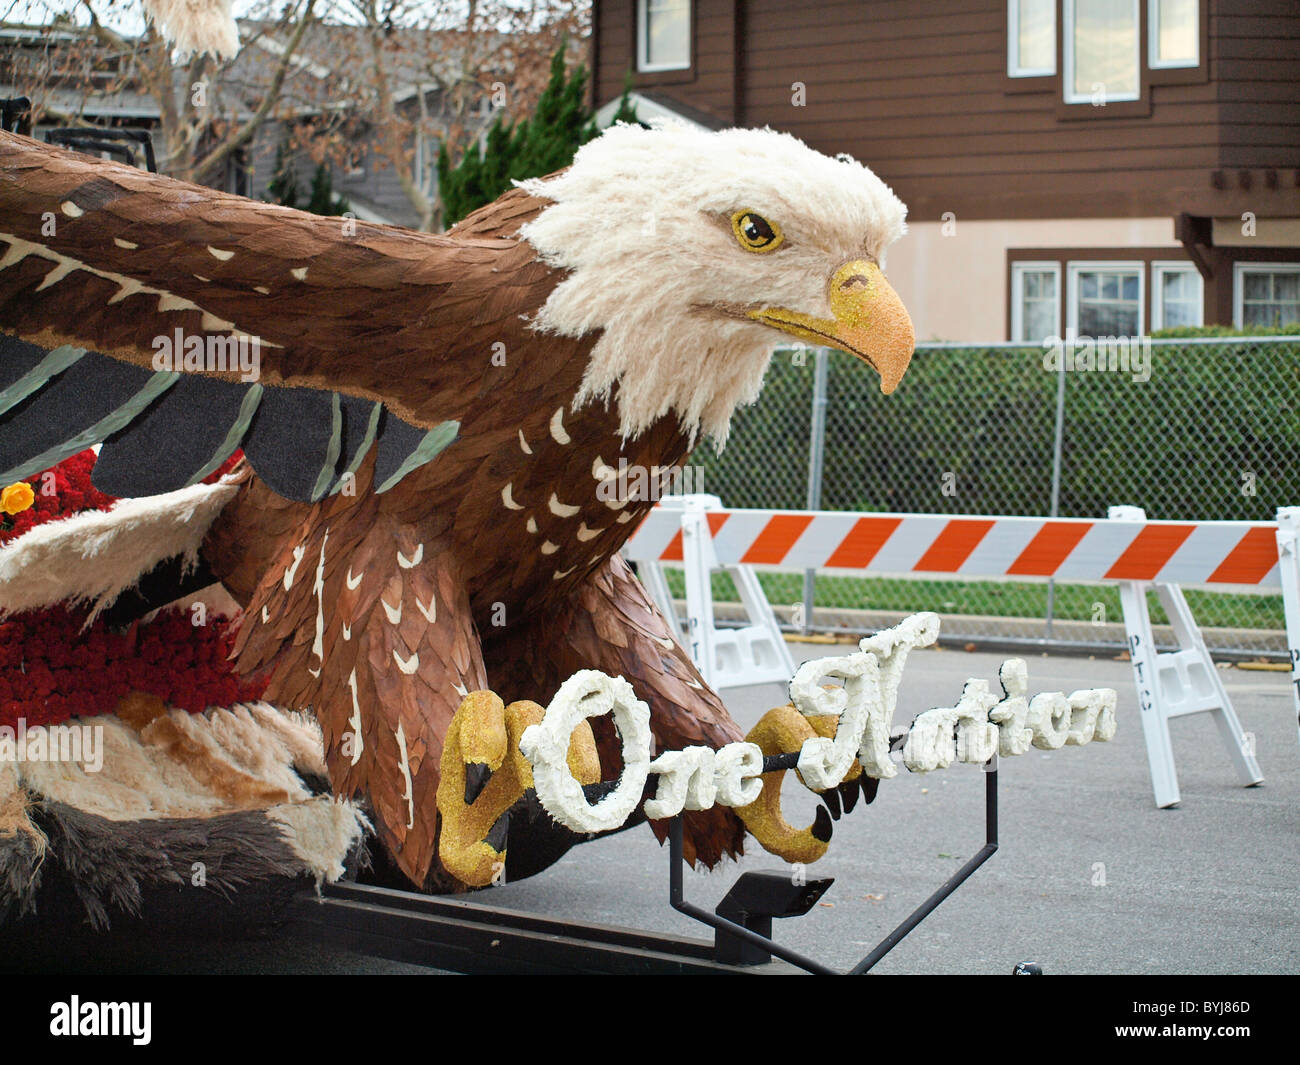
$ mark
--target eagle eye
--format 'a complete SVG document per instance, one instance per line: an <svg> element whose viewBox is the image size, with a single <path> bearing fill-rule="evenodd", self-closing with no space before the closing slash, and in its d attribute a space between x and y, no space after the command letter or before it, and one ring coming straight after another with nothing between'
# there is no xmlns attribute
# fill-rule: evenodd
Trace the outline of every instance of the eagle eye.
<svg viewBox="0 0 1300 1065"><path fill-rule="evenodd" d="M733 214L731 221L733 232L743 249L753 252L771 252L781 245L783 238L780 228L776 223L770 222L752 210L743 209Z"/></svg>

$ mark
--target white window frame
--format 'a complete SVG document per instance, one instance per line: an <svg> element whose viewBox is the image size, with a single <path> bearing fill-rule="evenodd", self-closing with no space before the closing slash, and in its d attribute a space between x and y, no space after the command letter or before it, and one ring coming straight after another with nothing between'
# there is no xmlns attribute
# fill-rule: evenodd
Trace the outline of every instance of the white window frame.
<svg viewBox="0 0 1300 1065"><path fill-rule="evenodd" d="M1148 65L1150 69L1178 69L1195 68L1200 65L1201 35L1201 25L1202 13L1200 0L1195 0L1196 12L1196 21L1194 27L1195 54L1192 59L1161 60L1159 56L1159 14L1160 0L1148 0Z"/></svg>
<svg viewBox="0 0 1300 1065"><path fill-rule="evenodd" d="M1064 0L1062 17L1063 21L1061 29L1063 78L1062 85L1064 102L1068 104L1091 104L1092 92L1080 94L1074 92L1074 46L1073 35L1075 0ZM1137 89L1131 94L1111 95L1108 91L1105 98L1107 103L1134 101L1141 99L1142 75L1141 24L1140 0L1130 0L1134 16L1135 34L1133 59L1137 80Z"/></svg>
<svg viewBox="0 0 1300 1065"><path fill-rule="evenodd" d="M1233 316L1234 328L1243 329L1244 309L1244 275L1248 273L1293 273L1300 274L1300 262L1247 262L1237 261L1233 268Z"/></svg>
<svg viewBox="0 0 1300 1065"><path fill-rule="evenodd" d="M1061 265L1059 261L1051 260L1017 260L1012 263L1011 288L1011 331L1010 342L1015 343L1039 343L1042 338L1025 338L1024 333L1023 295L1024 287L1024 275L1028 272L1053 274L1056 286L1054 335L1059 328L1061 320L1062 286Z"/></svg>
<svg viewBox="0 0 1300 1065"><path fill-rule="evenodd" d="M1041 68L1021 67L1019 60L1019 30L1020 0L1008 0L1007 7L1007 68L1008 76L1014 78L1054 76L1056 72L1055 55L1051 67ZM1056 39L1056 5L1053 1L1053 28L1052 37Z"/></svg>
<svg viewBox="0 0 1300 1065"><path fill-rule="evenodd" d="M649 42L648 24L649 0L638 0L636 12L637 66L638 72L651 73L667 71L688 70L692 64L692 57L691 53L693 45L691 30L692 22L694 16L693 5L694 0L686 0L688 27L686 47L687 51L685 62L677 63L650 63L647 58Z"/></svg>
<svg viewBox="0 0 1300 1065"><path fill-rule="evenodd" d="M1152 274L1151 283L1151 331L1165 328L1162 278L1167 273L1192 273L1196 280L1196 321L1192 323L1195 327L1204 325L1204 279L1194 264L1179 260L1153 261L1151 265Z"/></svg>
<svg viewBox="0 0 1300 1065"><path fill-rule="evenodd" d="M1071 260L1067 265L1066 310L1066 327L1079 335L1078 324L1078 289L1079 275L1084 272L1115 270L1136 271L1139 281L1137 302L1138 310L1137 337L1145 335L1146 276L1145 263L1141 260Z"/></svg>

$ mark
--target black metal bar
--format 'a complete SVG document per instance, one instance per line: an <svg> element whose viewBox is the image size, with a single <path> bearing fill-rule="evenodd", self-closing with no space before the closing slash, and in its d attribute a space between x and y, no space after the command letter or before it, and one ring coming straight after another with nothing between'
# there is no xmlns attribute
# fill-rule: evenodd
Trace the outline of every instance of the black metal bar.
<svg viewBox="0 0 1300 1065"><path fill-rule="evenodd" d="M711 942L502 910L466 901L353 884L325 886L321 897L306 891L292 904L283 933L381 957L455 972L513 974L731 974L754 975L791 971L782 965L736 967L714 960Z"/></svg>
<svg viewBox="0 0 1300 1065"><path fill-rule="evenodd" d="M811 973L819 975L837 975L835 971L739 924L695 906L684 899L683 876L682 869L684 864L682 819L679 815L670 822L670 903L674 909L716 929L720 929L757 946Z"/></svg>
<svg viewBox="0 0 1300 1065"><path fill-rule="evenodd" d="M558 933L599 943L613 943L675 953L705 961L712 960L712 945L709 941L566 918L555 918L524 911L501 909L481 901L493 895L492 889L473 893L472 898L427 895L396 889L352 883L341 883L322 887L322 895L325 899L367 903L388 909L439 915L467 922L553 934Z"/></svg>
<svg viewBox="0 0 1300 1065"><path fill-rule="evenodd" d="M794 751L781 754L764 756L763 763L763 774L780 770L789 770L797 768L800 751Z"/></svg>
<svg viewBox="0 0 1300 1065"><path fill-rule="evenodd" d="M605 973L772 973L774 965L736 966L717 961L713 945L703 941L501 910L462 899L451 899L348 883L324 888L324 897L303 898L294 909L289 931L380 956L464 972ZM817 975L837 975L836 971L736 922L693 905L684 898L683 822L679 816L670 822L670 903L674 909L697 921L757 947L798 968ZM997 770L990 770L986 782L986 843L982 849L849 972L865 974L998 849Z"/></svg>
<svg viewBox="0 0 1300 1065"><path fill-rule="evenodd" d="M847 975L862 975L872 968L998 850L997 769L985 769L986 781L985 810L986 843L967 863L876 946L861 962L849 971ZM723 930L811 973L819 975L838 975L835 971L739 924L695 906L684 899L682 821L679 815L670 823L670 902L674 909L713 928ZM768 763L793 756L783 755L765 757L764 770L791 767L783 765L769 767Z"/></svg>
<svg viewBox="0 0 1300 1065"><path fill-rule="evenodd" d="M146 169L153 174L157 172L156 159L149 131L140 129L90 126L86 127L64 127L47 130L44 135L47 143L90 152L106 152L132 166L138 166L133 145L140 147L144 151Z"/></svg>
<svg viewBox="0 0 1300 1065"><path fill-rule="evenodd" d="M986 770L986 844L962 868L897 927L870 953L850 971L850 975L864 974L872 968L908 934L949 896L998 849L997 769Z"/></svg>

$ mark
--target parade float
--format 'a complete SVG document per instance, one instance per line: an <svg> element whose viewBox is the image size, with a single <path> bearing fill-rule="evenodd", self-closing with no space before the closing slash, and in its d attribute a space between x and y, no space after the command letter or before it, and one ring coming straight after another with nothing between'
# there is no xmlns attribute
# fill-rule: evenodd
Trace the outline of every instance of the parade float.
<svg viewBox="0 0 1300 1065"><path fill-rule="evenodd" d="M905 207L868 168L769 130L707 131L670 124L614 127L581 149L567 171L525 182L440 235L305 214L0 133L0 479L9 541L0 547L0 755L0 879L0 920L52 919L74 899L97 925L187 911L186 898L249 899L260 884L282 902L260 921L302 920L300 893L452 894L539 873L578 844L644 820L671 852L672 903L682 910L681 864L714 867L756 845L788 863L816 863L830 847L831 818L792 827L779 801L786 773L848 812L893 775L1111 738L1116 698L1108 689L1030 696L1023 661L1003 666L1000 693L973 679L949 708L927 709L896 730L896 697L908 653L937 639L938 618L924 613L864 640L856 653L805 663L790 681L790 698L744 735L619 553L654 502L608 488L615 470L679 467L704 439L723 445L733 410L755 398L775 346L792 338L852 352L890 393L904 376L915 343L910 320L882 270L886 248L904 232ZM772 906L807 909L824 885L779 902L747 872L728 916L691 913L717 928L722 956L754 962L769 953L822 972L767 938ZM385 897L364 902L428 921L471 922L453 956L472 969L483 926L502 967L500 918ZM660 957L673 951L570 925L546 934ZM929 907L996 849L995 773L989 773L989 844ZM93 758L55 757L80 735ZM576 967L610 968L604 947Z"/></svg>

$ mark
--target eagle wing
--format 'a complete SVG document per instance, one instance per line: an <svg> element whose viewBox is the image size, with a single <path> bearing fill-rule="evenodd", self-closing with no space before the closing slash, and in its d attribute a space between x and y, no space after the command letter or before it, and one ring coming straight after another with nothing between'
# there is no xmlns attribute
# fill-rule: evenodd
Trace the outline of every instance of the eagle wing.
<svg viewBox="0 0 1300 1065"><path fill-rule="evenodd" d="M495 337L548 294L552 273L521 241L493 235L492 217L453 238L294 211L67 152L12 133L0 135L0 482L27 476L90 444L104 442L95 482L114 495L138 495L171 490L202 479L239 446L271 488L293 500L317 501L341 488L376 444L375 487L383 491L454 441L462 419L492 383L481 371ZM496 209L514 230L542 205L520 192ZM462 357L478 348L485 360Z"/></svg>

